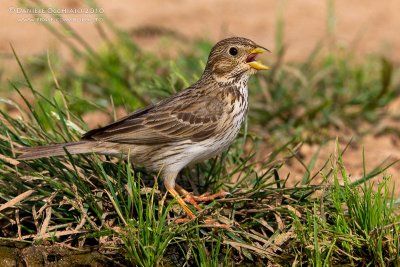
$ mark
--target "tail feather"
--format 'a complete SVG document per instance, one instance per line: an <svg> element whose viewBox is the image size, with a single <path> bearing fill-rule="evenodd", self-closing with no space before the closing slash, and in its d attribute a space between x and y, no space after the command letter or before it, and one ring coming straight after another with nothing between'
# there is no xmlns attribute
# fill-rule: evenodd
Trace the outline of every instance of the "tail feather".
<svg viewBox="0 0 400 267"><path fill-rule="evenodd" d="M22 153L17 159L20 160L29 160L57 156L63 156L67 155L67 150L69 154L80 154L87 153L100 152L101 147L99 146L99 142L93 141L78 141L80 142L75 142L58 144L54 144L46 146L32 147L28 147L18 148L17 152Z"/></svg>

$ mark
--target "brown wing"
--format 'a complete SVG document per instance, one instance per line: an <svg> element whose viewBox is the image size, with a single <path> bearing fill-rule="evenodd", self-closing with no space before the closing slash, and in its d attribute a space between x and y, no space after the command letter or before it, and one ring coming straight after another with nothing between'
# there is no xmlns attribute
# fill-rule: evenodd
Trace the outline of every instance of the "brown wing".
<svg viewBox="0 0 400 267"><path fill-rule="evenodd" d="M98 140L120 143L139 144L155 144L186 140L201 141L206 139L215 134L219 121L224 114L223 103L218 99L214 97L205 95L199 90L191 90L189 89L174 97L165 100L157 104L131 114L121 120L104 127L90 131L83 136L83 139Z"/></svg>

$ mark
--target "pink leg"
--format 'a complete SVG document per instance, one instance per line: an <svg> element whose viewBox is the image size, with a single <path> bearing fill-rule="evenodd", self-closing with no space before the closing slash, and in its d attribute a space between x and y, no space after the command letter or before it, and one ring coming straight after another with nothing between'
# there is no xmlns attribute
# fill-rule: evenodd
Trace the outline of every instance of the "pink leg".
<svg viewBox="0 0 400 267"><path fill-rule="evenodd" d="M184 198L180 198L185 202L189 203L195 207L198 211L202 211L201 207L198 205L196 201L209 201L219 197L223 197L229 194L228 192L221 191L215 194L209 195L209 193L206 193L200 196L194 196L190 193L178 185L175 185L175 190L172 191L174 191ZM216 221L215 220L210 218L206 218L205 220L204 218L204 226L207 227L211 227L229 229L230 227L229 225L225 224L221 224ZM189 217L190 218L185 218L177 219L176 218L175 223L186 223L191 221L195 219L196 218L194 214L190 212L190 213L186 211L187 206L184 208ZM180 205L183 207L186 205Z"/></svg>
<svg viewBox="0 0 400 267"><path fill-rule="evenodd" d="M185 202L180 195L180 193L175 190L175 182L176 174L172 173L167 176L166 177L164 180L165 186L168 191L177 201L189 218L189 221L194 220L196 217L192 211L189 208Z"/></svg>
<svg viewBox="0 0 400 267"><path fill-rule="evenodd" d="M178 185L174 185L177 192L184 197L185 202L192 204L197 210L201 211L201 209L198 205L197 202L204 202L214 200L214 199L227 196L230 192L223 191L210 195L211 194L207 192L199 196L195 196L191 193L190 193Z"/></svg>
<svg viewBox="0 0 400 267"><path fill-rule="evenodd" d="M217 193L210 195L209 191L199 196L192 196L195 201L209 201L213 200L217 198L223 198L231 193L222 190Z"/></svg>

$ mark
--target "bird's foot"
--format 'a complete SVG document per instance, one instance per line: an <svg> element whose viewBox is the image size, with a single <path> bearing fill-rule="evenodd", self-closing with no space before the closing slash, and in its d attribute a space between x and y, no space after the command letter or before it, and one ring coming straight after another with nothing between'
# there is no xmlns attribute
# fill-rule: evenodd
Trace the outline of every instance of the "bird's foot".
<svg viewBox="0 0 400 267"><path fill-rule="evenodd" d="M202 210L198 204L197 202L205 202L213 200L217 198L225 197L226 196L230 194L231 193L222 190L217 193L213 194L211 194L207 192L199 196L196 196L177 185L176 184L175 189L184 197L184 201L194 206L198 211Z"/></svg>
<svg viewBox="0 0 400 267"><path fill-rule="evenodd" d="M229 192L221 190L217 193L213 194L211 194L208 192L205 193L199 196L190 195L194 201L200 202L204 202L213 200L217 198L223 198L230 194Z"/></svg>
<svg viewBox="0 0 400 267"><path fill-rule="evenodd" d="M196 200L194 196L190 193L188 193L185 195L183 200L187 203L188 203L192 205L197 209L195 210L202 211L202 208L198 205Z"/></svg>
<svg viewBox="0 0 400 267"><path fill-rule="evenodd" d="M189 218L180 218L175 220L175 223L179 224L183 223L187 223L192 221L196 219L195 215L188 207L186 203L193 205L197 211L201 212L202 208L198 204L197 202L201 202L213 200L217 198L228 196L230 192L222 191L214 194L206 193L199 196L195 196L184 189L178 185L175 185L175 188L168 188L169 192L175 197ZM202 226L208 227L212 227L228 229L230 226L226 224L222 224L210 218L203 219L204 224Z"/></svg>
<svg viewBox="0 0 400 267"><path fill-rule="evenodd" d="M231 193L224 191L220 191L220 192L213 194L210 195L209 191L199 196L196 196L191 193L187 192L185 192L184 197L184 201L194 206L198 211L202 211L201 207L199 206L197 202L205 202L213 200L217 198L225 197Z"/></svg>

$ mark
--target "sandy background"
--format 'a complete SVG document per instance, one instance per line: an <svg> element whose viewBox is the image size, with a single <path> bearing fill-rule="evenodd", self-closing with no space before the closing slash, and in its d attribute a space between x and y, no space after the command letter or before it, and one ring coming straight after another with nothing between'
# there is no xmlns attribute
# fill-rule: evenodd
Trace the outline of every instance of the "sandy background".
<svg viewBox="0 0 400 267"><path fill-rule="evenodd" d="M216 41L227 36L238 35L248 37L274 50L275 30L278 14L281 12L285 21L285 42L288 47L286 60L301 60L312 51L316 43L326 36L327 23L328 1L318 0L228 0L204 0L200 1L192 0L176 0L164 1L160 0L138 1L121 0L117 1L97 0L98 4L104 10L104 14L108 17L118 26L129 31L142 26L162 26L171 29L188 37L205 37ZM338 0L334 2L335 20L335 35L341 45L354 47L358 54L383 53L396 61L400 61L400 33L400 20L398 14L400 10L400 1L396 0L375 1L371 0ZM24 22L18 21L31 16L13 11L18 5L17 0L1 0L0 5L0 53L4 55L10 55L9 42L13 45L21 55L29 55L44 51L51 46L64 50L63 46L43 27L38 22ZM95 48L98 44L100 38L93 24L105 22L75 22L71 25ZM82 1L74 0L61 0L57 1L43 1L46 5L63 8L72 8L87 7ZM90 14L69 14L65 17L75 17L94 18Z"/></svg>
<svg viewBox="0 0 400 267"><path fill-rule="evenodd" d="M279 11L281 11L285 22L285 43L287 47L286 61L302 60L310 53L318 42L327 36L327 1L317 0L250 0L246 1L236 0L209 0L133 1L122 0L118 1L97 0L98 4L103 10L104 14L119 27L130 31L145 26L161 26L172 30L188 38L201 37L216 41L227 36L238 35L250 38L274 51L275 29ZM361 57L375 53L383 54L395 62L400 62L400 15L400 0L375 1L371 0L334 0L335 22L334 34L340 45L352 49ZM16 63L11 54L9 43L13 45L18 53L22 57L44 52L49 48L58 49L65 58L71 60L68 49L41 25L36 22L21 22L21 19L31 18L29 14L18 14L14 8L19 7L16 0L1 0L0 5L0 64L7 66L7 73L12 73ZM357 145L351 147L345 158L346 165L355 178L362 174L362 144L364 144L367 165L372 167L389 157L393 160L400 159L398 138L391 136L370 136L357 140ZM72 25L92 47L97 48L101 39L95 28L95 24L105 22L73 22ZM74 8L87 7L79 0L61 0L59 1L42 1L47 5L65 8ZM163 49L158 42L144 38L137 39L144 49L157 50ZM304 171L301 166L295 165L282 170L281 176L285 177L287 172L291 172L293 177L300 176ZM321 152L321 158L326 159L334 149L332 143ZM301 152L306 155L311 155L318 148L305 146ZM400 176L400 169L397 163L389 172L393 174L395 179ZM95 18L87 14L80 15L69 14L65 17ZM399 105L395 104L391 109L396 113Z"/></svg>

